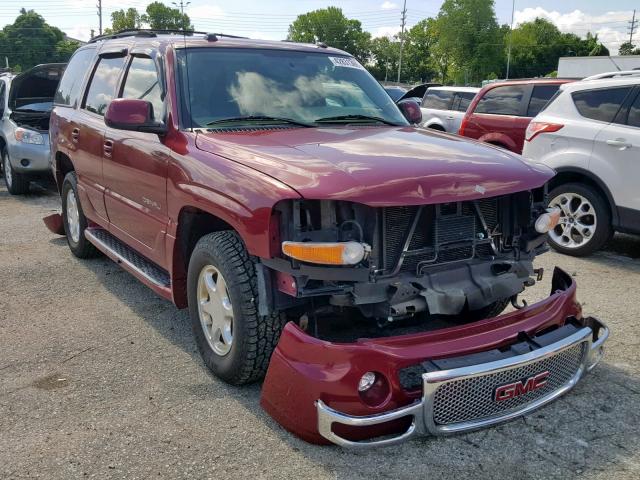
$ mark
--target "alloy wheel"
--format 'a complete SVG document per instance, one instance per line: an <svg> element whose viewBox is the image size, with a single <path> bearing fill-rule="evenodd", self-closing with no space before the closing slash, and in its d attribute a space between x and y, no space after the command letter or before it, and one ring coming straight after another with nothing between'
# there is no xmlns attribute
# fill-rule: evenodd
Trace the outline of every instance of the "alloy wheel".
<svg viewBox="0 0 640 480"><path fill-rule="evenodd" d="M80 217L75 193L73 189L69 189L66 196L66 218L69 235L74 243L78 243L80 239Z"/></svg>
<svg viewBox="0 0 640 480"><path fill-rule="evenodd" d="M597 226L597 217L594 207L588 199L578 193L567 192L559 195L552 199L549 206L558 208L562 211L558 225L548 234L556 244L569 249L579 248L585 246L594 236Z"/></svg>
<svg viewBox="0 0 640 480"><path fill-rule="evenodd" d="M197 290L198 310L201 325L206 339L213 352L220 356L225 356L231 349L233 341L233 324L234 316L233 307L230 299L226 281L218 269L211 265L206 265L199 274Z"/></svg>
<svg viewBox="0 0 640 480"><path fill-rule="evenodd" d="M7 153L5 153L4 156L4 162L3 167L5 180L7 187L7 188L11 188L13 179L12 176L11 166L10 164L9 157Z"/></svg>

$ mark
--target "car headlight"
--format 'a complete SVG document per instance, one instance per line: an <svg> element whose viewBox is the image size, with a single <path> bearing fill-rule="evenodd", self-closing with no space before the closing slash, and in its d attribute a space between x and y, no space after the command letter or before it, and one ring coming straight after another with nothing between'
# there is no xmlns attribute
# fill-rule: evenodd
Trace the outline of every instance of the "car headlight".
<svg viewBox="0 0 640 480"><path fill-rule="evenodd" d="M38 132L20 127L18 127L15 131L14 135L16 140L21 143L41 145L44 144L44 139L42 135Z"/></svg>

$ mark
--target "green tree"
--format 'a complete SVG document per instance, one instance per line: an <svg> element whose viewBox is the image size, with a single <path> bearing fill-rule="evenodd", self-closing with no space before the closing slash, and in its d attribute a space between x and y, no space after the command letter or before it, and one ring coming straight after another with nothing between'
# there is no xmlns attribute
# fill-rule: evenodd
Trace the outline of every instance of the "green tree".
<svg viewBox="0 0 640 480"><path fill-rule="evenodd" d="M555 25L546 19L537 18L533 21L524 23L514 29L511 35L511 59L510 76L514 78L538 77L557 69L559 57L567 54L567 49L563 42L563 35Z"/></svg>
<svg viewBox="0 0 640 480"><path fill-rule="evenodd" d="M112 24L111 28L105 29L105 33L111 33L126 30L141 28L142 16L135 8L130 8L125 11L123 9L112 12L111 17Z"/></svg>
<svg viewBox="0 0 640 480"><path fill-rule="evenodd" d="M334 7L328 7L303 14L298 16L289 27L288 39L293 41L310 43L321 42L333 47L347 51L364 63L369 59L370 51L371 35L363 31L361 23L357 20L349 19L345 16L340 8Z"/></svg>
<svg viewBox="0 0 640 480"><path fill-rule="evenodd" d="M146 13L140 17L141 22L148 24L151 29L165 30L192 30L194 29L187 14L182 14L179 9L169 7L160 2L153 2L146 7Z"/></svg>
<svg viewBox="0 0 640 480"><path fill-rule="evenodd" d="M592 34L589 31L586 36L585 45L589 56L605 56L609 55L609 51L603 44L599 42L597 34Z"/></svg>
<svg viewBox="0 0 640 480"><path fill-rule="evenodd" d="M0 48L8 58L10 66L17 71L24 70L38 64L54 61L66 61L77 46L76 42L67 41L62 31L55 27L49 25L45 22L44 18L32 10L27 11L23 8L13 24L5 26L0 37Z"/></svg>
<svg viewBox="0 0 640 480"><path fill-rule="evenodd" d="M493 0L444 0L436 20L439 36L438 43L441 54L449 57L447 70L453 67L456 80L460 83L479 82L493 72L502 71L504 63L504 31L498 25L495 14Z"/></svg>
<svg viewBox="0 0 640 480"><path fill-rule="evenodd" d="M619 55L624 55L622 56L631 55L640 55L640 48L635 48L635 46L630 42L628 41L620 45L619 50Z"/></svg>
<svg viewBox="0 0 640 480"><path fill-rule="evenodd" d="M429 32L431 24L427 19L423 19L406 32L403 61L403 78L415 82L426 81L431 80L436 73L431 56L431 49L433 45L438 40Z"/></svg>
<svg viewBox="0 0 640 480"><path fill-rule="evenodd" d="M370 62L368 66L369 71L379 80L395 80L397 74L399 55L399 42L397 38L392 39L386 36L373 38L370 43Z"/></svg>

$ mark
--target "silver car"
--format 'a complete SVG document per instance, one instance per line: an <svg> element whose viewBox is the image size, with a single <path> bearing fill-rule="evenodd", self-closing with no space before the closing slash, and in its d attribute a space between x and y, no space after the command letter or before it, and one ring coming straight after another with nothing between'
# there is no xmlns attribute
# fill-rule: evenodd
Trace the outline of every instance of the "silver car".
<svg viewBox="0 0 640 480"><path fill-rule="evenodd" d="M450 133L458 133L463 118L468 107L475 96L480 89L472 87L430 87L426 92L422 101L421 108L423 120L421 126Z"/></svg>
<svg viewBox="0 0 640 480"><path fill-rule="evenodd" d="M49 119L53 104L53 97L66 64L42 64L16 76L5 74L0 75L0 150L2 169L9 194L17 195L28 193L30 180L38 176L50 174Z"/></svg>

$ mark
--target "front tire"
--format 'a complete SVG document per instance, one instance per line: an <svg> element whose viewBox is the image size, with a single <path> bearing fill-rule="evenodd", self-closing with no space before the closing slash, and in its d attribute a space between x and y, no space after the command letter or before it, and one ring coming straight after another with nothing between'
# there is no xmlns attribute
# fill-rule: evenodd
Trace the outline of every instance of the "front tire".
<svg viewBox="0 0 640 480"><path fill-rule="evenodd" d="M610 209L604 198L595 190L579 183L568 183L554 188L549 194L550 201L549 206L560 208L561 212L560 222L548 235L550 245L556 250L565 254L579 257L588 255L600 249L611 237L613 233Z"/></svg>
<svg viewBox="0 0 640 480"><path fill-rule="evenodd" d="M280 312L261 317L257 312L258 294L254 260L250 258L240 238L234 232L224 231L206 235L199 240L190 258L187 281L189 310L196 342L206 365L216 376L233 385L247 384L261 379L266 372L272 353L276 346L286 319Z"/></svg>
<svg viewBox="0 0 640 480"><path fill-rule="evenodd" d="M84 231L86 230L88 222L82 210L77 191L77 178L75 172L71 171L65 176L62 187L62 213L64 229L69 247L72 252L76 257L84 259L94 257L98 255L98 250L85 238Z"/></svg>
<svg viewBox="0 0 640 480"><path fill-rule="evenodd" d="M28 175L19 173L14 170L11 164L6 147L1 151L2 161L2 168L5 180L5 182L8 192L12 195L22 195L29 192L30 181Z"/></svg>

